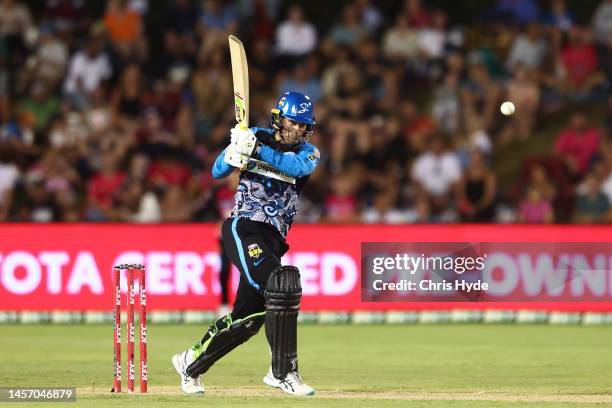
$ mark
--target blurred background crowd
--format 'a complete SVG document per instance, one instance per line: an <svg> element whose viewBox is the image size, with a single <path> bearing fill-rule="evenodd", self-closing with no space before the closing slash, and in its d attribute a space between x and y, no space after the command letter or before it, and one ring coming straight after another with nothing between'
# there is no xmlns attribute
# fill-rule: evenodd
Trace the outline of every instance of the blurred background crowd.
<svg viewBox="0 0 612 408"><path fill-rule="evenodd" d="M604 223L612 221L612 0L399 1L341 0L320 1L243 0L233 1L147 0L0 0L0 221L38 222L65 221L164 222L217 221L230 212L237 176L216 182L209 171L218 153L226 146L234 119L231 74L227 34L237 34L245 44L249 60L252 126L268 126L269 112L279 94L290 89L311 95L318 124L312 141L322 152L322 161L303 193L299 222L378 223L493 222L556 223ZM513 115L502 115L499 104L510 100L516 109Z"/></svg>

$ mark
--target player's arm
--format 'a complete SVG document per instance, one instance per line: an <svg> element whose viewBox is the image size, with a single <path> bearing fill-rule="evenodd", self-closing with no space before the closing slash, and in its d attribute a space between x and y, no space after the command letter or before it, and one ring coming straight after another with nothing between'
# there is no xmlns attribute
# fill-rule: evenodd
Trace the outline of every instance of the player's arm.
<svg viewBox="0 0 612 408"><path fill-rule="evenodd" d="M275 168L293 177L303 177L312 173L315 169L320 159L320 154L317 148L313 145L306 142L298 152L281 152L263 144L259 144L257 157L266 162Z"/></svg>
<svg viewBox="0 0 612 408"><path fill-rule="evenodd" d="M228 148L225 148L219 155L216 159L214 163L212 168L212 172L213 178L218 179L224 178L231 174L234 167L229 164L225 161L225 155Z"/></svg>

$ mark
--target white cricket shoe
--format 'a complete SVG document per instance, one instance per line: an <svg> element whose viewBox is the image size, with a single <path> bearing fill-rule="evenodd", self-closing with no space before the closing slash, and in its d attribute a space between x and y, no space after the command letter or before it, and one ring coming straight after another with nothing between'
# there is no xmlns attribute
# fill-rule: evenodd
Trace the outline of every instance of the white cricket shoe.
<svg viewBox="0 0 612 408"><path fill-rule="evenodd" d="M311 387L305 384L299 373L296 371L290 371L282 381L274 377L271 367L270 367L267 374L263 378L264 383L272 387L279 388L287 394L299 396L311 396L315 394L315 390Z"/></svg>
<svg viewBox="0 0 612 408"><path fill-rule="evenodd" d="M193 355L194 351L189 349L181 353L177 354L172 357L172 362L175 369L181 377L181 388L184 394L203 394L205 390L200 377L194 378L187 375L186 370L189 365L194 361Z"/></svg>

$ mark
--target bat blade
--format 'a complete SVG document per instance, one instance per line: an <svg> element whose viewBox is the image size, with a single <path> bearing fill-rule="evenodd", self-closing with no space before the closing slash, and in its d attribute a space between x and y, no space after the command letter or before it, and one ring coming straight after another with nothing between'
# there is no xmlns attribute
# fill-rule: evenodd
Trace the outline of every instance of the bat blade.
<svg viewBox="0 0 612 408"><path fill-rule="evenodd" d="M242 128L248 128L249 118L249 92L248 65L245 51L243 43L236 37L231 34L228 38L230 51L234 93L234 103L236 120Z"/></svg>

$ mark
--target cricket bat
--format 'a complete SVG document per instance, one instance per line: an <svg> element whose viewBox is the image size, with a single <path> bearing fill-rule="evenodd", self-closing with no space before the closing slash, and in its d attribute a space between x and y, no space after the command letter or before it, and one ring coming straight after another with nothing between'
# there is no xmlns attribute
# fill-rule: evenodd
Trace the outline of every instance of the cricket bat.
<svg viewBox="0 0 612 408"><path fill-rule="evenodd" d="M229 43L233 81L235 114L236 120L242 129L247 129L249 122L249 90L248 65L245 51L243 43L236 37L231 35L228 37Z"/></svg>

